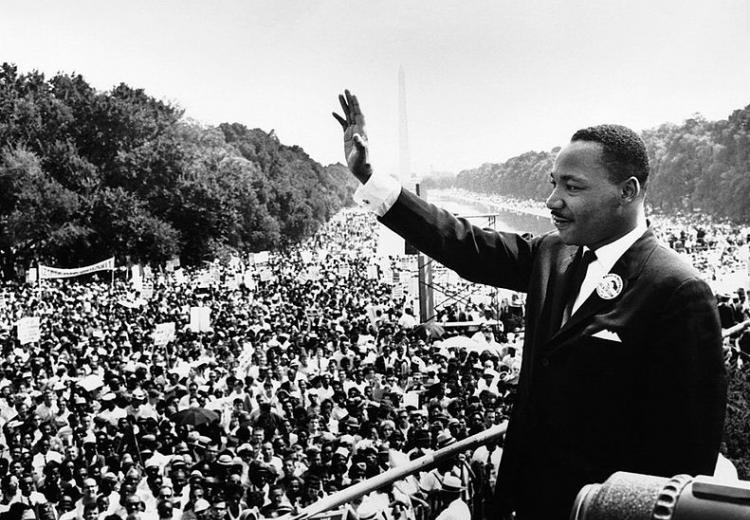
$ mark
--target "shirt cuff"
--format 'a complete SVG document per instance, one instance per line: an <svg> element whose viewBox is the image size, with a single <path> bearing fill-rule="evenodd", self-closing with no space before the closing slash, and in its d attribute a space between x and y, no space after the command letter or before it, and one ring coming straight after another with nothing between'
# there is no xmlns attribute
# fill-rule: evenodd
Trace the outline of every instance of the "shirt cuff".
<svg viewBox="0 0 750 520"><path fill-rule="evenodd" d="M359 186L353 195L354 201L367 209L381 218L393 205L399 196L402 187L400 182L395 178L388 175L373 172L371 176L365 184Z"/></svg>

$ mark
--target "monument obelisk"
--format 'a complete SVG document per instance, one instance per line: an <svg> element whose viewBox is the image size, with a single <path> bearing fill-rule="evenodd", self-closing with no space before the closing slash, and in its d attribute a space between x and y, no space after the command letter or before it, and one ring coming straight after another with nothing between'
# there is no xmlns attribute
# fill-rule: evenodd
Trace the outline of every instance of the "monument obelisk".
<svg viewBox="0 0 750 520"><path fill-rule="evenodd" d="M403 67L400 65L398 75L399 99L398 97L399 123L398 133L399 139L399 151L398 162L399 166L398 175L402 185L412 189L414 188L414 179L411 172L408 129L406 99L405 73Z"/></svg>

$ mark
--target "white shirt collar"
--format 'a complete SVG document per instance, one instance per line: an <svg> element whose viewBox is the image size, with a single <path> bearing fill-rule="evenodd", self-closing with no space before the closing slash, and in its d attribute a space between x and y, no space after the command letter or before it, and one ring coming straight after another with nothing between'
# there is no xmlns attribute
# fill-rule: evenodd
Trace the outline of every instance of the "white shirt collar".
<svg viewBox="0 0 750 520"><path fill-rule="evenodd" d="M647 225L644 218L639 220L635 228L618 239L600 247L594 251L597 257L597 261L603 269L605 273L610 271L614 265L625 252L647 231ZM584 246L585 251L589 249L587 246Z"/></svg>

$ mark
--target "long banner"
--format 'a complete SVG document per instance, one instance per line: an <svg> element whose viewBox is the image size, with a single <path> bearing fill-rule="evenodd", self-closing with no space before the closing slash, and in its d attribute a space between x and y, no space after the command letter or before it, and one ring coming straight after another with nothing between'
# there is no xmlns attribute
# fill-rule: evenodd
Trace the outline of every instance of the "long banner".
<svg viewBox="0 0 750 520"><path fill-rule="evenodd" d="M39 280L61 278L67 278L79 276L103 270L113 270L115 267L114 257L92 265L78 268L68 269L57 268L39 265Z"/></svg>

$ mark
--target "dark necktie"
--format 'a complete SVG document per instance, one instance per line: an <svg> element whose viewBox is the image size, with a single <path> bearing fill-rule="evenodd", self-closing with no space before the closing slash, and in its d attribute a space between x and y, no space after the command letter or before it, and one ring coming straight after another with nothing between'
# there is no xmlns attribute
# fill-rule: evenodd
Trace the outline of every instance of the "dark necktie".
<svg viewBox="0 0 750 520"><path fill-rule="evenodd" d="M586 276L589 264L597 259L596 255L591 249L587 249L582 254L580 249L577 258L577 262L575 266L569 283L567 287L567 292L568 296L566 305L564 309L561 326L564 326L571 316L573 307L579 293L582 284Z"/></svg>

